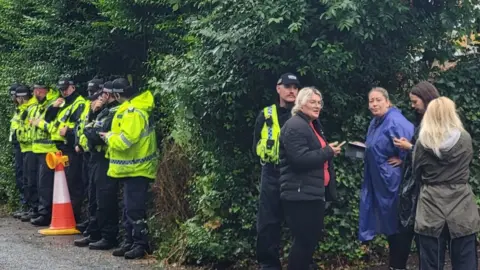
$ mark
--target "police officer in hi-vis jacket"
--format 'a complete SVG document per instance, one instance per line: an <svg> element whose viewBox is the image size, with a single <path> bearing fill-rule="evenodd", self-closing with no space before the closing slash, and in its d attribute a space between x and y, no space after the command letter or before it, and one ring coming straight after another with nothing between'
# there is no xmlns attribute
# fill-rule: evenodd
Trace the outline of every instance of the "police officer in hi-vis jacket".
<svg viewBox="0 0 480 270"><path fill-rule="evenodd" d="M94 105L99 103L98 97L100 97L103 86L103 79L95 78L88 82L87 90L88 96L85 102L84 110L75 128L75 151L82 155L82 177L84 188L84 197L88 197L88 204L87 208L88 216L83 223L77 225L77 229L81 231L85 237L88 237L92 231L98 230L98 225L96 219L96 211L97 207L96 200L95 187L94 182L92 185L92 166L96 165L91 160L91 155L90 150L87 145L80 144L80 138L82 137L85 126L95 120L95 112L91 109L100 107ZM78 244L76 240L74 244Z"/></svg>
<svg viewBox="0 0 480 270"><path fill-rule="evenodd" d="M36 157L32 150L32 146L33 142L32 137L32 127L29 121L29 117L38 102L36 98L32 96L32 92L29 86L21 86L16 89L16 97L19 109L20 119L19 125L16 131L16 135L17 139L20 144L21 151L23 155L23 193L26 205L28 206L29 210L23 214L20 218L22 222L26 222L38 216L38 206L37 185L36 183L38 178Z"/></svg>
<svg viewBox="0 0 480 270"><path fill-rule="evenodd" d="M300 83L296 75L290 73L286 73L281 76L277 83L276 90L279 97L278 102L269 106L264 108L259 114L256 120L253 138L253 147L254 151L259 157L262 165L261 178L260 194L257 218L257 237L256 252L257 260L262 269L281 269L279 256L279 252L281 237L281 226L283 219L283 211L281 205L280 195L279 172L278 166L279 160L279 138L280 130L283 125L291 116L291 112L299 89Z"/></svg>
<svg viewBox="0 0 480 270"><path fill-rule="evenodd" d="M150 90L140 92L125 79L121 78L113 81L113 95L120 104L113 117L110 131L100 133L108 148L109 163L108 176L114 180L123 182L124 206L124 216L125 240L124 244L113 252L113 256L123 256L127 259L143 258L150 250L148 240L148 232L146 210L146 201L149 184L156 178L157 152L156 136L152 119L152 111L154 107L154 98Z"/></svg>
<svg viewBox="0 0 480 270"><path fill-rule="evenodd" d="M60 91L62 98L57 99L47 110L45 118L38 122L36 122L36 126L42 129L50 135L50 141L56 149L60 150L64 155L68 156L69 165L65 167L65 172L70 196L76 222L80 224L81 212L81 206L84 194L81 170L82 166L82 154L75 152L75 127L80 119L85 107L85 99L76 92L76 88L72 79L68 78L63 78L57 83L57 87ZM53 172L51 177L46 178L39 180L39 190L42 194L44 207L40 217L43 217L43 222L48 224L51 217L53 190Z"/></svg>
<svg viewBox="0 0 480 270"><path fill-rule="evenodd" d="M14 218L19 218L25 214L27 210L28 210L23 197L23 155L21 151L20 145L17 139L16 135L16 131L20 123L20 115L17 100L15 95L16 93L16 89L22 85L14 83L10 86L8 90L9 95L11 99L14 104L14 113L10 121L10 128L9 141L13 146L15 174L16 187L20 194L20 206L18 210L13 213Z"/></svg>
<svg viewBox="0 0 480 270"><path fill-rule="evenodd" d="M114 96L113 89L113 83L109 81L103 85L102 93L97 100L92 103L90 117L94 117L93 121L88 121L80 138L80 144L84 149L88 149L91 155L90 164L91 175L90 192L95 192L94 196L89 196L89 198L96 198L96 203L97 207L94 220L97 226L90 226L89 236L75 241L75 246L88 246L93 250L105 250L113 248L117 245L118 227L118 181L107 176L109 166L109 162L107 156L108 147L100 136L100 132L107 132L111 130L111 125L119 104Z"/></svg>

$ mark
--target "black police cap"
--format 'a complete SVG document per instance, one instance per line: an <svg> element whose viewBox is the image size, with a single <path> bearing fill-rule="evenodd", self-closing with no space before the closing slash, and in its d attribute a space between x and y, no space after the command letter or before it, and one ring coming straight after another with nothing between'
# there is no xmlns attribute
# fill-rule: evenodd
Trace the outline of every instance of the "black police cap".
<svg viewBox="0 0 480 270"><path fill-rule="evenodd" d="M20 86L16 88L15 95L17 97L23 97L31 95L31 90L28 86L24 85L20 85Z"/></svg>

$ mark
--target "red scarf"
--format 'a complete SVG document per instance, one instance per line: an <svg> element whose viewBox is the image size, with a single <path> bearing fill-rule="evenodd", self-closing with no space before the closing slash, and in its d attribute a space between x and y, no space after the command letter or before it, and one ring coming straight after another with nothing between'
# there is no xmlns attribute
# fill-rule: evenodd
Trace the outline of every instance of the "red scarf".
<svg viewBox="0 0 480 270"><path fill-rule="evenodd" d="M323 164L324 172L324 185L327 186L328 186L330 180L330 176L328 168L328 161L327 161ZM325 148L327 145L326 141L325 141L315 129L313 125L313 122L310 122L310 125L318 139L320 143L322 148Z"/></svg>

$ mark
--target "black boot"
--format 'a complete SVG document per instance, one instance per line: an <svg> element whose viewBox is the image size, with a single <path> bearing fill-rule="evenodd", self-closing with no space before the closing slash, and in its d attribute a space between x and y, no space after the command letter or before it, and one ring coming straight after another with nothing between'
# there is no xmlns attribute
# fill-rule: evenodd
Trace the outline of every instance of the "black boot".
<svg viewBox="0 0 480 270"><path fill-rule="evenodd" d="M18 210L14 212L12 216L15 218L19 219L20 218L27 213L28 213L28 208L27 210L26 206L22 205Z"/></svg>
<svg viewBox="0 0 480 270"><path fill-rule="evenodd" d="M20 218L22 222L30 222L31 219L35 219L40 216L39 215L36 209L35 208L31 208L28 213L23 216Z"/></svg>
<svg viewBox="0 0 480 270"><path fill-rule="evenodd" d="M122 246L116 249L112 252L112 255L115 256L119 257L123 256L129 251L132 249L132 244L130 243L123 243Z"/></svg>
<svg viewBox="0 0 480 270"><path fill-rule="evenodd" d="M126 252L125 251L124 258L127 259L140 259L144 257L147 255L147 251L144 246L134 245L130 251Z"/></svg>
<svg viewBox="0 0 480 270"><path fill-rule="evenodd" d="M118 245L117 244L116 241L111 241L107 240L104 238L101 239L101 240L94 243L90 243L89 245L89 249L92 250L108 250L113 248Z"/></svg>
<svg viewBox="0 0 480 270"><path fill-rule="evenodd" d="M78 247L86 247L90 245L88 244L94 243L101 240L99 239L101 238L95 238L91 236L87 236L89 237L83 237L85 238L78 239L74 241L74 245Z"/></svg>
<svg viewBox="0 0 480 270"><path fill-rule="evenodd" d="M32 219L37 217L33 217L33 209L30 209L30 210L19 218L22 222L28 222Z"/></svg>
<svg viewBox="0 0 480 270"><path fill-rule="evenodd" d="M31 224L37 226L49 226L51 221L51 219L45 216L44 216L41 215L34 219L32 219L30 220Z"/></svg>

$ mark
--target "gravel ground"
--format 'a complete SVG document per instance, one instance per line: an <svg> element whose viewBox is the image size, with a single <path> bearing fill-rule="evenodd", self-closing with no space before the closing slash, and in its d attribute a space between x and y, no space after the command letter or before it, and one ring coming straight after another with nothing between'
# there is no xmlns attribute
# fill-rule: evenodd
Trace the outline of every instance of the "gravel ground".
<svg viewBox="0 0 480 270"><path fill-rule="evenodd" d="M163 268L159 266L159 262L152 258L132 261L112 256L110 251L91 251L87 248L78 248L73 245L74 239L80 238L80 235L70 236L44 236L38 233L38 228L31 225L9 217L3 217L0 210L0 270L7 269L23 270L24 269L29 270L33 269L40 270L79 270L102 269L127 269L131 270L142 269L156 269L181 270L185 269L196 270L201 268L189 267L169 267ZM416 255L412 254L409 259L409 269L418 269L418 259ZM368 267L369 270L388 270L386 265L374 267ZM451 270L450 261L447 254L447 261L444 270ZM356 269L358 268L352 267L346 269Z"/></svg>
<svg viewBox="0 0 480 270"><path fill-rule="evenodd" d="M9 269L21 270L26 269L49 270L118 269L162 269L157 266L158 262L154 259L149 259L130 261L112 256L110 251L91 251L87 248L78 248L73 245L73 240L81 237L80 235L72 236L43 236L38 233L38 228L26 223L8 217L0 218L0 269Z"/></svg>

